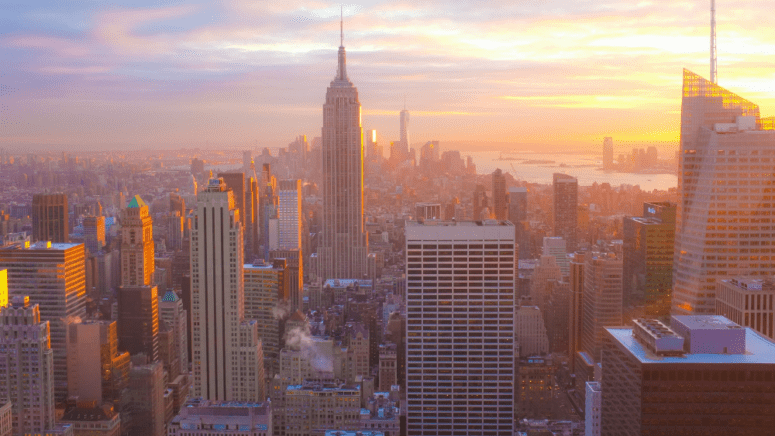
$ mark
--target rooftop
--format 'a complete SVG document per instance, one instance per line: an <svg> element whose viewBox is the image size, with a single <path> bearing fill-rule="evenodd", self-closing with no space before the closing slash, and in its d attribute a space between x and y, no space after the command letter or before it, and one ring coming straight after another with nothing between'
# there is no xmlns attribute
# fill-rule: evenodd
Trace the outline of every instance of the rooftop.
<svg viewBox="0 0 775 436"><path fill-rule="evenodd" d="M445 220L438 220L429 219L422 221L407 221L405 225L408 226L430 226L449 227L453 226L460 227L503 226L513 226L512 222L505 220L494 220L494 219L479 221L467 221Z"/></svg>
<svg viewBox="0 0 775 436"><path fill-rule="evenodd" d="M139 195L135 195L130 201L128 205L127 204L127 208L140 208L145 207L147 206L145 202L143 201Z"/></svg>
<svg viewBox="0 0 775 436"><path fill-rule="evenodd" d="M746 340L746 349L744 354L693 354L687 353L682 356L675 356L671 357L659 356L650 351L634 337L632 328L628 327L605 328L614 338L642 363L656 364L661 363L707 363L730 364L775 364L775 344L749 328L744 328Z"/></svg>
<svg viewBox="0 0 775 436"><path fill-rule="evenodd" d="M180 298L174 291L170 290L168 290L164 295L161 300L163 302L176 302L180 300Z"/></svg>

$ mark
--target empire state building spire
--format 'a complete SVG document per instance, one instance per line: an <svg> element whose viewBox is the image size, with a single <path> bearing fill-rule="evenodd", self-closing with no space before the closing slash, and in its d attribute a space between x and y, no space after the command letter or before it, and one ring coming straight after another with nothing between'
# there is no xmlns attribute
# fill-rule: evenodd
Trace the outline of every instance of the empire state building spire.
<svg viewBox="0 0 775 436"><path fill-rule="evenodd" d="M340 20L340 44L338 54L338 67L335 82L343 83L347 84L351 86L352 85L349 80L347 76L346 69L346 54L345 49L343 43L343 10Z"/></svg>

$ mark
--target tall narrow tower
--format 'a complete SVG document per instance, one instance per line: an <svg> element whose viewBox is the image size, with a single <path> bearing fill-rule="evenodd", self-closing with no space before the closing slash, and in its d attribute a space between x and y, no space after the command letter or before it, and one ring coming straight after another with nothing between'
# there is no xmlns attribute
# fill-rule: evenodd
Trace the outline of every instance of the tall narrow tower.
<svg viewBox="0 0 775 436"><path fill-rule="evenodd" d="M207 188L198 193L191 242L191 277L193 374L192 395L215 401L259 401L263 396L263 356L256 321L244 322L243 233L242 224L233 194L222 179L209 179Z"/></svg>
<svg viewBox="0 0 775 436"><path fill-rule="evenodd" d="M710 81L715 84L717 84L717 58L716 35L715 5L715 0L711 0L711 34L710 61Z"/></svg>
<svg viewBox="0 0 775 436"><path fill-rule="evenodd" d="M361 110L357 89L347 77L346 68L346 56L343 44L339 46L337 75L328 88L323 109L322 146L323 168L323 239L319 252L321 263L321 273L324 278L362 278L367 269L368 239L364 231L363 160L363 142L361 120Z"/></svg>
<svg viewBox="0 0 775 436"><path fill-rule="evenodd" d="M150 362L157 360L159 355L159 347L158 288L153 285L155 268L154 259L154 247L151 218L148 207L137 194L124 210L121 225L122 238L121 245L121 286L117 293L118 311L118 329L119 347L133 355L143 353L147 356Z"/></svg>

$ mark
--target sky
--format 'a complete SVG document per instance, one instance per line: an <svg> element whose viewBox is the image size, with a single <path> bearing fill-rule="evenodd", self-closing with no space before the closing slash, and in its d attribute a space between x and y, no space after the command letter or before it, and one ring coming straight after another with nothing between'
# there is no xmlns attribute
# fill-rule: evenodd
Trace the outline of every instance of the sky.
<svg viewBox="0 0 775 436"><path fill-rule="evenodd" d="M300 134L319 137L326 89L336 72L341 6L349 77L358 88L364 129L376 129L381 144L398 139L399 111L405 106L411 112L410 137L413 144L433 140L476 148L491 145L515 149L600 150L603 136L613 136L616 145L646 143L673 148L679 137L682 68L709 77L709 1L542 0L444 1L374 1L342 4L323 1L105 1L71 0L61 2L2 0L0 12L0 145L14 151L42 147L85 151L129 147L283 147ZM775 16L769 12L772 0L717 0L718 84L760 105L763 116L775 114Z"/></svg>

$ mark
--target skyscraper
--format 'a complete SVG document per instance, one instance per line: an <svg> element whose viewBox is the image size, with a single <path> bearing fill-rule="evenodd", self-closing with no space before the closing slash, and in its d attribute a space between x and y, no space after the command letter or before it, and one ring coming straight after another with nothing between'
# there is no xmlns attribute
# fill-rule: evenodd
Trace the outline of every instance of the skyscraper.
<svg viewBox="0 0 775 436"><path fill-rule="evenodd" d="M580 344L582 350L590 354L596 362L600 362L601 352L605 327L622 325L622 261L612 253L589 253L585 255L583 303Z"/></svg>
<svg viewBox="0 0 775 436"><path fill-rule="evenodd" d="M159 320L167 325L173 332L174 353L178 359L172 358L170 364L171 365L177 362L179 368L170 370L172 374L188 374L188 360L187 313L182 300L174 291L169 290L160 298L159 307Z"/></svg>
<svg viewBox="0 0 775 436"><path fill-rule="evenodd" d="M515 249L513 225L505 221L463 222L429 220L423 223L406 222L407 304L406 339L407 435L476 434L513 435L515 354L514 322Z"/></svg>
<svg viewBox="0 0 775 436"><path fill-rule="evenodd" d="M759 116L758 106L685 69L684 71L681 128L681 145L679 185L680 199L677 207L673 283L673 314L714 314L716 283L719 279L742 274L753 276L772 273L775 268L775 258L770 254L775 246L770 217L775 214L775 202L771 201L771 187L775 182L771 161L775 153L775 131L764 130L772 127L772 123L763 123Z"/></svg>
<svg viewBox="0 0 775 436"><path fill-rule="evenodd" d="M657 317L669 315L671 306L673 262L675 231L675 203L645 203L643 217L625 217L623 221L623 300L626 306L644 306L648 316Z"/></svg>
<svg viewBox="0 0 775 436"><path fill-rule="evenodd" d="M566 242L566 248L568 252L574 252L577 248L578 204L578 182L576 178L556 172L553 176L553 214L554 236L562 237Z"/></svg>
<svg viewBox="0 0 775 436"><path fill-rule="evenodd" d="M357 89L347 77L346 66L346 56L343 40L339 48L337 75L328 88L323 109L322 145L323 165L323 218L322 223L323 233L319 253L322 278L363 278L367 272L368 234L364 231L363 158L363 138L361 122L361 110Z"/></svg>
<svg viewBox="0 0 775 436"><path fill-rule="evenodd" d="M295 179L293 180L280 180L278 184L278 208L279 230L279 250L290 250L301 249L302 218L302 206L301 179Z"/></svg>
<svg viewBox="0 0 775 436"><path fill-rule="evenodd" d="M65 243L69 241L69 216L68 199L66 194L34 194L32 201L32 236L34 241L50 241L60 243Z"/></svg>
<svg viewBox="0 0 775 436"><path fill-rule="evenodd" d="M744 435L771 435L775 424L772 403L775 398L775 344L748 328L744 328L721 316L673 316L670 328L656 320L638 319L631 328L614 327L605 329L602 372L601 436L669 434L674 435L686 434L724 436L733 433Z"/></svg>
<svg viewBox="0 0 775 436"><path fill-rule="evenodd" d="M134 286L149 286L153 284L154 272L154 248L152 219L149 213L149 208L137 194L132 199L123 213L121 224L121 286L127 287Z"/></svg>
<svg viewBox="0 0 775 436"><path fill-rule="evenodd" d="M79 318L86 318L85 265L85 250L83 244L55 243L41 241L31 245L27 242L19 244L10 245L0 248L0 269L7 269L9 297L29 296L31 304L38 304L41 319L50 323L51 345L54 355L54 371L55 393L58 402L67 398L67 325Z"/></svg>
<svg viewBox="0 0 775 436"><path fill-rule="evenodd" d="M409 111L404 108L404 109L400 111L400 135L401 153L405 156L403 157L408 157L410 153L410 146L408 129L409 125L410 116Z"/></svg>
<svg viewBox="0 0 775 436"><path fill-rule="evenodd" d="M613 139L610 137L605 137L603 144L603 170L609 170L613 169L614 156L613 145Z"/></svg>
<svg viewBox="0 0 775 436"><path fill-rule="evenodd" d="M144 353L151 363L159 358L159 341L158 292L157 287L153 286L155 266L154 257L153 224L148 207L137 194L124 210L121 222L121 284L117 293L118 315L118 330L119 348L133 355Z"/></svg>
<svg viewBox="0 0 775 436"><path fill-rule="evenodd" d="M251 228L252 224L248 219L251 217L251 214L246 212L245 206L246 204L246 180L245 173L241 172L231 172L229 173L219 173L218 176L223 179L228 188L232 190L235 201L235 207L238 212L240 221L243 223L243 233L245 235L244 253L246 258L250 254L252 250L249 250L249 236L247 229Z"/></svg>
<svg viewBox="0 0 775 436"><path fill-rule="evenodd" d="M523 187L510 187L508 193L508 220L514 224L515 228L516 241L518 245L518 259L530 259L530 237L529 224L527 221L527 189Z"/></svg>
<svg viewBox="0 0 775 436"><path fill-rule="evenodd" d="M85 402L94 401L100 406L104 402L118 402L121 392L128 382L128 375L130 368L130 356L128 352L118 352L117 323L114 321L100 321L88 320L80 323L71 323L68 327L68 386L69 396Z"/></svg>
<svg viewBox="0 0 775 436"><path fill-rule="evenodd" d="M31 305L28 297L16 296L9 307L0 307L0 398L11 401L12 411L13 434L40 434L53 428L55 419L54 400L53 355L49 342L50 338L49 321L42 321L38 304Z"/></svg>
<svg viewBox="0 0 775 436"><path fill-rule="evenodd" d="M105 227L105 216L88 216L83 219L84 237L84 244L91 255L94 255L104 248L106 242Z"/></svg>
<svg viewBox="0 0 775 436"><path fill-rule="evenodd" d="M256 320L259 334L262 339L264 358L265 372L269 379L279 372L280 322L290 313L290 303L287 299L289 286L286 274L285 262L279 260L272 263L257 263L244 265L245 318Z"/></svg>
<svg viewBox="0 0 775 436"><path fill-rule="evenodd" d="M506 190L506 181L502 171L498 167L492 174L492 189L494 214L496 219L500 220L504 220L508 219L508 210Z"/></svg>
<svg viewBox="0 0 775 436"><path fill-rule="evenodd" d="M191 246L192 350L193 374L192 395L214 400L258 401L263 391L263 357L256 322L244 322L244 306L242 228L232 192L221 179L210 179L206 188L198 193L196 211L193 223Z"/></svg>

